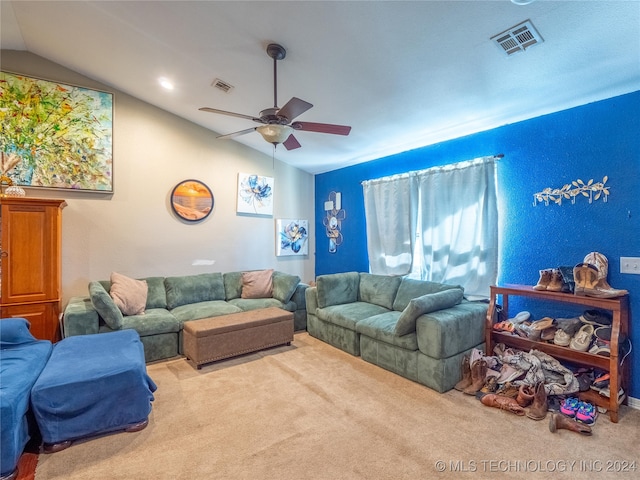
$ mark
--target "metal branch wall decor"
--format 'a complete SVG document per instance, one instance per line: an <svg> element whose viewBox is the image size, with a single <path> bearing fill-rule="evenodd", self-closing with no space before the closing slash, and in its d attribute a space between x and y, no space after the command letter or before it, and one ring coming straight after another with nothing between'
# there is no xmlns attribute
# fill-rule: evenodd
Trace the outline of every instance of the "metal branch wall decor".
<svg viewBox="0 0 640 480"><path fill-rule="evenodd" d="M533 196L534 197L533 206L535 206L539 203L544 203L547 207L550 202L561 205L563 199L571 200L571 204L575 204L576 197L583 196L588 198L589 203L602 198L603 202L607 202L607 198L610 193L610 187L605 185L609 176L604 176L602 182L594 182L592 179L585 183L580 179L571 182L571 184L567 184L560 188L546 188L540 192L534 193Z"/></svg>

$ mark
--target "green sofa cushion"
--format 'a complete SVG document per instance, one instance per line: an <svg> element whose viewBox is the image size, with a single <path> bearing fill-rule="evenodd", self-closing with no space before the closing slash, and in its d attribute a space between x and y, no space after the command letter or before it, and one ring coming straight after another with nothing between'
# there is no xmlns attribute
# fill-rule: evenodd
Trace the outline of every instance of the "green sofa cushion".
<svg viewBox="0 0 640 480"><path fill-rule="evenodd" d="M405 349L413 351L418 350L418 344L415 332L400 336L395 333L395 328L399 317L401 313L396 311L392 311L363 319L356 324L356 331L362 335L369 337L373 339Z"/></svg>
<svg viewBox="0 0 640 480"><path fill-rule="evenodd" d="M146 309L155 309L157 308L166 309L167 307L166 291L164 283L164 277L148 277L141 280L146 280L148 287Z"/></svg>
<svg viewBox="0 0 640 480"><path fill-rule="evenodd" d="M297 286L300 282L300 278L296 275L292 275L276 271L274 271L272 276L273 282L273 297L284 304L288 303L296 290Z"/></svg>
<svg viewBox="0 0 640 480"><path fill-rule="evenodd" d="M95 281L89 282L89 293L92 305L107 325L114 330L118 330L122 329L123 317L122 313L115 303L101 282Z"/></svg>
<svg viewBox="0 0 640 480"><path fill-rule="evenodd" d="M242 310L238 307L222 300L216 300L212 301L207 301L183 305L171 310L171 314L173 315L182 323L186 321L214 317L228 314L241 312Z"/></svg>
<svg viewBox="0 0 640 480"><path fill-rule="evenodd" d="M170 311L182 305L193 304L208 301L225 300L225 291L222 273L206 273L196 275L172 277L165 278L165 284L167 300L167 307Z"/></svg>
<svg viewBox="0 0 640 480"><path fill-rule="evenodd" d="M284 304L278 300L274 298L263 298L249 299L237 298L229 301L228 303L235 306L239 308L243 311L248 311L263 308L275 307L279 308L283 308Z"/></svg>
<svg viewBox="0 0 640 480"><path fill-rule="evenodd" d="M122 329L135 329L141 337L167 333L177 333L181 326L179 321L169 312L165 309L148 309L144 314L125 316L122 325ZM108 332L112 330L107 326L102 326L99 332Z"/></svg>
<svg viewBox="0 0 640 480"><path fill-rule="evenodd" d="M358 301L358 292L360 276L359 272L347 272L343 273L331 274L318 276L316 280L318 303L318 307L322 308L334 305L346 304Z"/></svg>
<svg viewBox="0 0 640 480"><path fill-rule="evenodd" d="M225 299L227 301L241 297L242 289L242 272L228 272L223 274L223 278L225 293Z"/></svg>
<svg viewBox="0 0 640 480"><path fill-rule="evenodd" d="M421 296L410 300L408 305L402 312L395 327L395 333L400 336L415 332L417 319L420 315L452 307L458 304L462 301L464 292L461 288L456 288L442 291Z"/></svg>
<svg viewBox="0 0 640 480"><path fill-rule="evenodd" d="M412 299L425 295L451 289L459 289L463 287L456 285L450 285L434 282L412 279L405 277L402 280L397 292L393 305L393 310L402 312L407 306Z"/></svg>
<svg viewBox="0 0 640 480"><path fill-rule="evenodd" d="M364 302L372 303L386 308L390 310L393 309L394 300L403 277L393 276L377 275L366 273L360 273L359 292L360 300Z"/></svg>
<svg viewBox="0 0 640 480"><path fill-rule="evenodd" d="M384 307L364 302L353 302L353 303L334 305L323 308L316 309L316 316L322 320L339 326L348 329L355 331L357 322L370 317L388 312Z"/></svg>

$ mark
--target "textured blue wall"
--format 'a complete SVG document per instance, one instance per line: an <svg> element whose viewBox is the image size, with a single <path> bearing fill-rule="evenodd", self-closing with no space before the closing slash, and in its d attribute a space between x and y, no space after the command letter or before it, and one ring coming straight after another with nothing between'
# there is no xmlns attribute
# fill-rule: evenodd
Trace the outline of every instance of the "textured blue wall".
<svg viewBox="0 0 640 480"><path fill-rule="evenodd" d="M500 254L498 283L533 284L537 282L539 269L579 263L590 251L599 251L609 258L609 283L614 287L630 290L631 313L640 312L640 275L619 274L621 256L640 256L640 91L548 115L316 176L316 275L348 271L368 271L364 206L361 181L393 174L502 153L505 157L497 164L500 217ZM607 175L610 194L606 203L601 199L590 204L584 196L574 202L563 201L562 205L533 205L533 194L547 187L558 188L577 179L600 181ZM344 241L335 253L330 253L322 222L325 214L323 204L331 191L342 192L342 205L347 214L342 226ZM631 396L640 399L640 353L631 356L632 366ZM640 349L640 325L631 323L631 337L636 349ZM561 316L543 309L550 307L533 305L530 309L536 318L546 315Z"/></svg>

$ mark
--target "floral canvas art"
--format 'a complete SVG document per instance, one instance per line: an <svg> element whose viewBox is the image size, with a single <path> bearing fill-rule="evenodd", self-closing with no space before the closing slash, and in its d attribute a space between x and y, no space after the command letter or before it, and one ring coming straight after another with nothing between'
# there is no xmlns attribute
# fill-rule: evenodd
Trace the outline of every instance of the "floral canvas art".
<svg viewBox="0 0 640 480"><path fill-rule="evenodd" d="M112 164L113 94L4 72L0 72L0 149L2 174L6 175L17 185L32 187L60 188L92 191L112 192L113 188Z"/></svg>
<svg viewBox="0 0 640 480"><path fill-rule="evenodd" d="M273 188L274 178L252 174L238 173L238 180L237 213L261 215L273 215Z"/></svg>
<svg viewBox="0 0 640 480"><path fill-rule="evenodd" d="M308 239L309 233L308 224L308 220L284 219L278 219L276 222L276 256L308 255Z"/></svg>

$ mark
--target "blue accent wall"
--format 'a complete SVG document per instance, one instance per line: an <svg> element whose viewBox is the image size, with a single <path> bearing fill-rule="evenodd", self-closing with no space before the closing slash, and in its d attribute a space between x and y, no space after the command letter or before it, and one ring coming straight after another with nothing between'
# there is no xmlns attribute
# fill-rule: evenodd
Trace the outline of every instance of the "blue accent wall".
<svg viewBox="0 0 640 480"><path fill-rule="evenodd" d="M497 167L500 223L499 284L536 284L540 269L580 263L590 251L602 252L609 260L609 283L615 288L627 289L630 293L631 318L640 310L640 275L620 274L620 256L640 256L640 91L624 95L410 151L315 176L316 210L316 275L348 271L368 271L368 265L362 181L403 172L427 168L494 154L504 154ZM573 205L568 199L559 204L533 206L533 194L547 188L559 188L576 180L600 182L606 176L610 192L607 203L600 199L591 203L584 197L578 197ZM331 191L341 192L346 218L342 223L343 244L330 254L322 222L325 215L323 207ZM631 321L631 338L636 351L631 354L631 396L640 399L640 325ZM545 315L560 316L547 311L531 311L536 319Z"/></svg>

